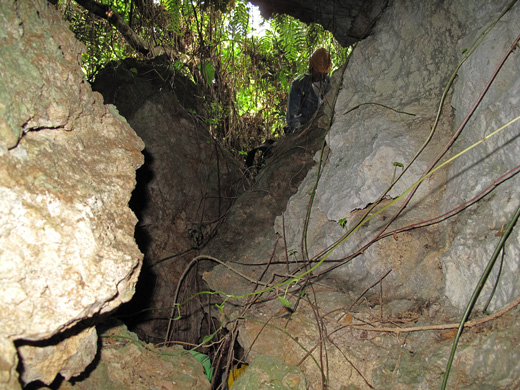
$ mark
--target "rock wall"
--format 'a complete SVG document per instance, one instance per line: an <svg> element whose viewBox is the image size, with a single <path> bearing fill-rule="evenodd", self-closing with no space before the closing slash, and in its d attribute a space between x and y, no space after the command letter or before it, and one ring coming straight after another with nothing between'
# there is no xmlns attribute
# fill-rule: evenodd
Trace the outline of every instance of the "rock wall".
<svg viewBox="0 0 520 390"><path fill-rule="evenodd" d="M474 14L460 11L464 6L458 3L432 2L419 6L399 0L383 15L374 35L361 42L354 50L335 109L334 121L327 139L331 152L318 186L308 237L310 255L318 253L345 233L338 221L346 218L346 229L355 226L362 212L385 192L392 180L403 168L398 163L407 165L427 139L435 124L435 131L425 150L417 157L401 179L386 193L384 205L399 197L414 184L454 134L515 38L514 20L519 11L518 5L505 15L458 71L456 81L446 96L446 102L441 104L445 87L470 46L506 6L505 2L482 5ZM331 277L337 285L356 286L361 291L391 269L386 290L389 298L413 297L426 301L448 299L458 310L463 310L499 239L496 234L512 215L519 202L514 190L518 183L518 177L512 177L490 196L455 217L425 228L396 234L373 245L361 255L335 271ZM389 227L390 231L433 219L467 202L515 166L518 145L516 141L519 125L515 124L424 180L403 214ZM476 142L517 115L518 58L512 54L452 148L441 162ZM298 247L302 236L302 222L307 202L305 195L311 190L317 173L314 169L290 202L285 215L286 237L289 247ZM404 201L400 199L392 206L373 217L333 253L334 258L347 257L375 237ZM515 232L509 243L502 280L494 301L495 308L503 306L517 296L516 277L519 232ZM437 111L441 107L439 121L436 125ZM282 231L279 217L276 231Z"/></svg>
<svg viewBox="0 0 520 390"><path fill-rule="evenodd" d="M382 13L389 4L389 0L323 0L319 2L308 0L281 0L277 1L267 0L253 0L251 2L259 7L265 20L276 14L287 14L299 19L305 23L319 23L326 29L333 33L337 41L344 46L348 46L353 44L364 38L368 35Z"/></svg>
<svg viewBox="0 0 520 390"><path fill-rule="evenodd" d="M158 342L165 340L175 289L185 267L198 253L199 248L207 243L215 234L236 196L242 176L239 164L212 139L205 123L198 119L197 113L203 108L202 93L191 80L172 71L168 58L159 57L151 61L138 61L130 59L118 64L113 63L97 75L93 88L103 94L105 101L114 104L145 143L145 164L137 173L138 183L132 197L131 204L140 221L136 229L138 243L145 256L143 271L134 300L128 306L127 314L134 314L151 307L165 309L150 311L125 319L144 340ZM186 322L176 321L172 332L176 341L200 342L205 334L200 325L203 321L204 313L196 302L192 301L182 309L187 318ZM183 294L192 295L204 288L196 277L196 273L190 273L184 283Z"/></svg>
<svg viewBox="0 0 520 390"><path fill-rule="evenodd" d="M427 178L398 218L393 219L407 192L452 138L517 35L520 6L515 3L483 38L475 52L470 47L507 6L506 2L430 1L397 0L390 2L371 36L358 44L345 71L335 73L335 85L342 86L337 99L331 94L316 127L281 142L251 188L240 197L204 253L229 262L203 275L214 290L232 294L248 294L258 286L250 281L282 280L307 257L319 254L357 224L364 212L384 193L384 199L368 220L331 253L315 274L327 270L316 283L283 285L245 312L236 313L230 299L217 314L231 330L239 329L239 340L252 367L269 367L300 365L306 377L283 374L284 386L322 388L327 374L329 388L386 388L401 389L438 387L452 343L453 330L518 201L518 176L511 175L486 197L455 215L418 228L423 221L432 221L476 197L510 170L516 171L519 126L517 121ZM0 381L2 388L19 389L18 358L22 358L21 380L50 383L59 372L66 379L81 373L96 355L97 335L88 319L113 310L132 296L143 258L132 237L136 218L127 207L144 145L122 117L85 83L78 64L82 49L55 11L45 1L8 1L0 5L0 162L0 219L0 312ZM165 261L196 247L215 231L213 223L230 204L221 203L223 183L232 184L240 171L224 164L211 141L190 135L198 131L195 118L177 106L179 95L165 94L156 78L150 81L148 96L112 89L114 99L126 95L133 103L119 108L146 140L150 168L163 167L147 177L140 227L152 240L146 248L161 293L151 306L170 307L174 287L169 278L180 274L186 261ZM465 332L450 385L472 389L517 387L520 374L516 347L520 339L517 309L496 319L484 317L476 331ZM518 49L510 54L485 96L442 162L518 116L519 66ZM507 243L500 280L489 310L497 310L517 298L519 234L516 228ZM346 263L339 263L372 240L392 220L387 231L394 232L372 244ZM271 385L262 368L244 376L243 383L258 383L256 372L262 372L262 385ZM392 330L387 324L407 329L438 324L436 332ZM139 68L126 68L133 81L146 82ZM329 124L328 117L333 117L323 155L319 147ZM413 160L405 175L386 192L393 179ZM315 193L308 226L304 224L311 194ZM154 337L163 335L162 326L146 330ZM491 290L490 282L477 308L483 307ZM278 293L292 304L290 311L276 298ZM455 83L443 93L455 71ZM433 130L425 149L414 158ZM159 132L149 130L153 118ZM184 170L188 159L195 171ZM171 147L180 143L183 147L172 153Z"/></svg>
<svg viewBox="0 0 520 390"><path fill-rule="evenodd" d="M440 120L428 145L400 180L387 192L385 205L405 192L415 183L460 126L519 32L516 23L520 15L518 3L505 14L458 70L456 80L442 105L443 94L450 78L468 53L472 44L508 5L506 1L474 4L438 1L425 3L396 1L382 17L372 36L361 42L354 51L343 80L343 86L336 105L334 121L327 139L331 152L318 186L308 236L310 255L318 253L346 232L337 222L346 217L346 229L355 226L361 213L382 195L401 168L393 163L408 164L428 137L441 107ZM384 294L387 310L392 308L392 301L411 300L428 305L437 301L449 311L450 305L462 313L500 238L500 230L512 217L520 202L517 191L520 177L514 175L484 199L453 217L431 226L391 235L373 245L359 256L328 275L329 286L360 293L391 270L384 280ZM519 123L515 123L425 180L403 213L389 227L390 231L430 220L448 212L471 200L507 172L517 167ZM450 151L441 162L479 141L486 135L518 116L519 58L516 52L510 55L482 101ZM500 309L518 297L518 257L520 231L516 228L507 243L501 277L489 309ZM316 173L314 168L291 201L285 214L286 237L289 247L298 247L303 233L302 222ZM333 252L331 258L345 258L360 248L378 234L403 202L403 198L394 205L376 215ZM506 380L500 367L513 357L514 351L508 348L500 364L493 364L491 378L467 384L468 388L482 388L484 382L496 385L502 380L513 387L516 366ZM490 294L498 273L498 264L477 307L482 309ZM483 355L495 356L489 341L481 340ZM422 376L412 387L417 388L430 381ZM276 231L282 231L279 217ZM403 384L411 379L401 376ZM516 334L517 329L511 329L511 337ZM439 344L438 352L446 348Z"/></svg>
<svg viewBox="0 0 520 390"><path fill-rule="evenodd" d="M281 281L308 256L324 262L312 274L321 278L310 284L300 283L308 274L261 296L263 301L241 313L235 312L228 295L226 318L238 315L248 320L227 323L230 328L238 325L240 342L250 362L263 355L282 357L287 364L302 366L313 388L321 388L328 374L328 388L439 388L455 334L441 330L455 328L502 233L520 203L517 192L519 177L508 173L517 173L519 121L439 169L422 181L402 212L394 219L413 187L434 161L437 166L518 116L519 65L518 48L510 54L484 98L447 153L443 153L518 34L519 3L508 10L508 1L493 2L441 1L420 2L399 0L390 3L370 36L357 44L344 73L324 153L317 152L314 162L322 161L318 178L318 163L311 169L274 224L274 231L241 244L247 249L230 253L224 249L214 256L233 260L227 264L237 272L233 277L220 266L204 276L213 289L252 300L257 278L262 282ZM515 340L520 336L516 310L467 333L459 349L448 387L515 389L520 370L516 360ZM506 245L499 284L489 307L492 312L517 301L519 230L515 228ZM498 273L498 264L473 314L479 319ZM396 326L402 328L438 327L436 332L395 332L387 330ZM468 207L461 207L494 184L500 183L494 191ZM288 315L277 296L287 299L295 313ZM315 193L308 225L304 224L311 196ZM272 274L268 264L289 263ZM392 181L411 163L402 176L391 188ZM323 252L334 245L335 249L323 259ZM369 208L382 196L382 202L374 209ZM357 226L365 212L369 220ZM258 242L269 243L261 250L256 248ZM474 41L481 42L475 51L471 50Z"/></svg>
<svg viewBox="0 0 520 390"><path fill-rule="evenodd" d="M478 196L503 175L508 178L483 200L455 218L447 226L449 249L441 259L445 278L444 293L452 304L460 309L465 308L477 280L483 272L496 247L504 228L509 222L520 203L518 192L520 177L506 174L511 170L518 171L520 124L516 122L458 159L449 167L447 185L439 211L450 210ZM498 22L459 70L451 103L454 108L454 130L463 122L496 70L500 70L456 141L451 156L472 145L519 116L520 66L518 48L507 57L503 65L498 67L520 32L517 22L520 16L520 6L516 3L511 10ZM508 240L498 284L489 306L490 310L496 310L515 299L520 293L519 273L520 261L520 231L517 226ZM478 27L489 23L491 15L495 15L506 6L505 2L478 7L474 4L457 4L457 9L469 6L468 10L473 17L466 34L455 46L460 59L482 32ZM481 310L489 299L500 269L498 263L477 305Z"/></svg>
<svg viewBox="0 0 520 390"><path fill-rule="evenodd" d="M104 106L100 95L91 91L82 74L80 61L83 48L75 39L57 11L47 1L4 1L0 7L0 195L0 313L0 388L19 389L15 343L22 358L21 376L24 383L38 379L49 384L59 372L67 379L82 372L95 356L97 348L97 334L86 320L111 311L132 297L141 266L142 256L132 236L137 219L127 205L135 183L135 170L143 163L142 142L113 106Z"/></svg>

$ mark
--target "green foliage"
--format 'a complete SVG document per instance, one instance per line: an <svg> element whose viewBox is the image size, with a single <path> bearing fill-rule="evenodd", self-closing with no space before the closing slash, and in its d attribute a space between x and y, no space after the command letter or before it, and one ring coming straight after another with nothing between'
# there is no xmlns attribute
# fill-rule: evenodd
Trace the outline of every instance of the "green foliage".
<svg viewBox="0 0 520 390"><path fill-rule="evenodd" d="M215 76L215 70L210 61L204 61L204 62L200 64L200 68L205 80L208 85L210 85L213 83Z"/></svg>
<svg viewBox="0 0 520 390"><path fill-rule="evenodd" d="M284 305L284 306L289 307L291 306L291 302L284 297L278 296L279 301Z"/></svg>
<svg viewBox="0 0 520 390"><path fill-rule="evenodd" d="M163 4L168 13L169 19L169 30L175 34L182 34L182 8L183 4L182 0L163 0Z"/></svg>
<svg viewBox="0 0 520 390"><path fill-rule="evenodd" d="M189 350L189 353L195 357L201 364L204 368L205 374L209 381L211 382L213 377L214 371L213 367L211 365L211 359L206 355L199 352L193 350Z"/></svg>
<svg viewBox="0 0 520 390"><path fill-rule="evenodd" d="M338 221L339 225L343 228L345 228L347 223L347 219L345 218L343 218Z"/></svg>
<svg viewBox="0 0 520 390"><path fill-rule="evenodd" d="M309 57L316 48L325 47L330 50L334 68L345 62L348 51L335 42L334 38L319 25L306 25L287 15L279 15L265 23L267 28L263 35L254 35L253 30L250 4L243 0L202 2L183 0L171 0L132 2L125 0L97 0L105 4L109 4L140 37L152 47L162 46L170 56L173 68L192 79L200 87L205 98L206 107L198 113L204 112L213 137L218 140L239 155L244 151L256 146L267 138L275 138L283 132L288 92L292 80L299 74L306 72ZM105 20L91 15L71 0L62 0L60 7L75 34L88 47L83 59L83 68L88 79L92 80L98 71L110 61L139 56L126 42L121 34Z"/></svg>
<svg viewBox="0 0 520 390"><path fill-rule="evenodd" d="M126 58L136 56L134 52L128 45L120 34L110 25L103 20L94 16L71 0L60 1L59 6L65 18L68 22L77 39L81 41L86 47L86 51L82 56L82 68L88 80L92 81L96 73L108 63L108 62L122 60ZM116 2L116 6L124 12L122 8L127 3L121 2Z"/></svg>
<svg viewBox="0 0 520 390"><path fill-rule="evenodd" d="M232 34L233 38L243 40L245 39L249 30L249 13L245 3L239 1L235 3L235 7L231 13L231 17L229 23L229 27Z"/></svg>

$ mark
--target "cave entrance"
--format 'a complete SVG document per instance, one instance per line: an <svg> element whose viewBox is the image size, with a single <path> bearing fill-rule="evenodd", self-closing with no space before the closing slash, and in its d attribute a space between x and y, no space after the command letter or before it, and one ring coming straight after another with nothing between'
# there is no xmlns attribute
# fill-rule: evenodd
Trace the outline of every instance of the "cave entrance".
<svg viewBox="0 0 520 390"><path fill-rule="evenodd" d="M145 257L135 296L116 313L142 340L155 344L177 343L211 355L218 360L229 353L239 360L242 356L235 336L223 327L218 305L222 300L211 292L202 277L203 273L216 264L206 261L191 263L212 240L218 240L218 229L238 196L251 188L253 175L244 166L245 153L268 140L279 140L284 132L287 95L291 81L307 69L309 56L317 47L326 46L331 52L334 67L341 66L349 52L318 24L308 25L286 15L279 15L264 23L257 10L244 0L227 4L179 2L180 8L172 8L171 3L160 6L154 2L133 3L114 1L111 6L118 23L106 18L107 13L71 2L60 3L60 8L80 41L86 43L87 51L83 59L83 68L94 89L102 94L106 104L114 104L145 143L145 163L137 172L137 184L129 204L139 220L134 237ZM300 172L291 185L294 193L296 183L304 177ZM242 232L239 228L235 239L239 241ZM124 30L116 27L122 23L129 28ZM276 183L274 175L269 182Z"/></svg>
<svg viewBox="0 0 520 390"><path fill-rule="evenodd" d="M317 24L307 25L289 16L281 14L267 21L262 18L258 8L243 0L223 5L218 2L194 4L182 0L175 9L171 3L163 5L154 2L132 3L116 1L111 3L112 19L106 17L109 6L93 8L82 2L60 2L59 7L79 40L86 44L87 51L83 59L83 68L94 89L102 93L106 103L114 104L145 142L145 164L137 171L137 185L130 203L139 220L136 229L136 239L146 258L135 298L124 310L129 315L131 306L141 314L126 318L130 325L147 341L164 342L171 324L172 298L178 280L191 260L214 235L220 222L238 194L245 186L241 183L244 173L243 160L247 151L253 149L267 139L276 140L283 134L289 85L293 78L307 70L309 55L319 46L329 47L335 67L342 64L349 51L338 44L332 35ZM181 342L197 344L214 330L207 313L197 310L204 305L193 303L184 315L191 320L174 331ZM188 296L204 290L204 286L198 285L193 271L185 282L190 289ZM155 57L145 61L138 56Z"/></svg>

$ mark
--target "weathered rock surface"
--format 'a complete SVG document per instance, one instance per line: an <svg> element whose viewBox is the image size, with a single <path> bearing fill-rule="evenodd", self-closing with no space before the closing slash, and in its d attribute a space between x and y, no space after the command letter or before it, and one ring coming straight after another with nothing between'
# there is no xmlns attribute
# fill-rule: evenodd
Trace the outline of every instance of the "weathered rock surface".
<svg viewBox="0 0 520 390"><path fill-rule="evenodd" d="M204 276L215 290L253 300L254 280L270 274L267 264L290 260L291 264L277 268L278 282L307 256L318 258L360 220L364 212L384 194L380 207L370 211L370 219L330 253L313 275L328 271L318 280L302 286L302 269L292 283L279 286L242 314L239 339L247 356L263 355L280 356L288 364L301 364L313 388L321 388L322 372L328 373L329 389L360 388L426 389L440 386L454 335L453 331L498 241L504 225L508 223L519 204L517 175L502 183L495 192L456 215L419 228L408 229L434 219L471 200L507 172L517 167L519 126L517 122L424 180L405 209L386 231L391 232L339 267L338 259L346 259L376 237L402 205L407 193L452 137L518 33L516 29L520 10L518 3L502 17L462 66L456 70L473 42L506 9L507 1L470 4L465 1L416 2L404 0L393 2L379 20L372 35L358 44L350 59L336 103L331 128L326 137L328 150L313 159L323 163L308 226L304 223L318 174L318 164L314 165L275 222L275 230L279 235L278 248L268 229L241 243L247 250L214 252L214 256L234 261L228 264L252 280L226 272L219 266ZM468 332L462 339L448 386L472 389L518 387L519 371L515 341L519 335L516 323L518 308L511 313ZM510 55L488 93L442 162L518 116L519 64L517 50ZM489 309L496 310L518 298L519 231L516 227L507 244L500 282ZM388 327L414 328L438 323L439 332L413 332L390 337ZM482 308L496 279L496 269L477 308ZM387 193L390 183L411 160L415 160L403 176ZM284 313L283 298L289 301L294 314ZM444 90L455 71L458 76L446 95ZM414 159L434 127L435 131L425 149ZM228 300L226 308L227 319L236 315ZM261 280L271 283L270 275ZM241 219L226 221L232 225ZM267 244L257 249L257 243Z"/></svg>
<svg viewBox="0 0 520 390"><path fill-rule="evenodd" d="M101 390L189 390L193 389L210 390L210 384L201 364L194 356L180 346L163 347L159 348L141 341L123 325L119 323L99 325L99 331L102 342L99 356L96 360L96 364L81 377L74 381L62 383L58 390Z"/></svg>
<svg viewBox="0 0 520 390"><path fill-rule="evenodd" d="M503 230L520 204L518 192L520 177L516 175L503 183L480 203L455 218L454 223L449 223L450 248L441 259L445 278L445 294L453 305L462 310L467 304L478 279L483 272L496 247ZM441 211L450 210L476 197L496 180L518 166L520 151L520 120L513 124L456 160L449 168L447 186L443 198ZM485 37L480 45L459 70L452 101L455 111L454 128L460 125L472 107L520 32L517 27L520 16L520 7L517 3ZM509 56L455 143L452 155L478 142L483 138L520 115L519 105L520 77L520 59L517 50ZM515 299L520 293L520 230L518 226L508 239L499 282L490 304L490 310L496 310ZM464 52L479 36L482 30L475 27L490 23L490 15L495 16L506 4L489 4L483 8L471 3L469 10L474 17L469 25L468 33L456 46L459 61L463 58ZM477 305L481 310L488 300L498 275L499 268L497 264Z"/></svg>
<svg viewBox="0 0 520 390"><path fill-rule="evenodd" d="M18 389L16 340L23 362L22 379L49 382L59 372L65 379L78 374L93 358L97 335L81 320L112 310L131 297L142 258L131 235L136 220L127 205L134 182L134 171L142 162L141 141L121 117L84 83L78 63L81 48L46 2L3 2L1 7L0 106L0 286L3 292L0 302L0 384L6 388ZM346 71L336 73L343 87L336 102L331 98L324 109L335 112L323 156L318 152L329 121L324 120L304 134L281 141L253 185L227 214L218 235L203 252L219 258L246 278L220 265L204 275L212 289L246 297L256 287L255 280L282 280L308 256L316 256L343 235L361 216L383 192L428 137L440 105L442 109L432 140L380 204L385 207L332 252L314 275L335 265L375 237L392 217L403 200L390 204L414 184L458 127L513 40L520 11L518 3L493 27L474 53L466 50L507 5L505 1L474 4L464 0L421 2L402 0L390 3L371 36L357 46ZM229 328L238 324L240 342L252 364L266 354L285 360L277 367L300 365L312 389L321 387L326 376L330 389L359 388L427 389L439 387L458 319L509 218L518 206L518 176L513 176L485 199L442 222L421 228L396 232L370 246L352 260L306 284L298 277L289 285L278 286L233 322L237 313L228 300L220 313ZM131 64L126 73L133 82L148 84L148 92L137 94L115 85L113 101L126 94L133 103L119 108L145 139L150 170L144 172L145 195L140 207L141 230L152 240L146 248L160 292L150 306L168 308L175 288L169 281L178 278L189 257L177 256L213 235L215 223L230 204L213 200L225 198L238 170L221 164L226 157L203 137L190 137L198 129L193 118L176 103L190 94L171 95L160 78ZM410 226L437 217L473 198L518 164L518 121L426 179L405 210L388 230ZM463 334L448 387L517 389L520 370L517 347L520 337L517 308L499 318L490 317ZM110 335L105 341L107 366L100 365L117 388L135 388L140 373L146 376L148 387L169 388L185 379L188 387L208 386L199 364L181 372L170 362L140 364L150 349L131 336ZM444 160L483 138L489 132L518 116L519 64L517 50L510 55L479 107ZM515 228L506 248L501 278L490 307L493 311L514 300L518 293L519 232ZM271 384L279 372L261 368L236 382ZM465 54L472 53L457 72L457 80L441 105L444 88ZM283 387L301 386L300 375L281 378ZM164 324L145 331L152 339L163 337ZM315 193L309 224L304 226L310 195ZM490 284L477 308L482 308L491 289ZM323 164L317 192L318 160ZM437 323L435 331L417 329ZM177 153L169 150L174 144L183 144ZM167 309L157 315L166 319L171 313ZM192 330L175 329L175 336Z"/></svg>
<svg viewBox="0 0 520 390"><path fill-rule="evenodd" d="M48 384L52 383L58 374L67 379L80 375L84 370L94 359L97 353L98 345L98 339L96 329L92 327L77 334L69 334L65 333L62 338L56 342L46 343L39 345L36 343L21 345L18 346L19 355L24 364L24 369L22 373L21 378L24 383L30 383L37 380Z"/></svg>
<svg viewBox="0 0 520 390"><path fill-rule="evenodd" d="M239 340L245 349L248 361L254 362L257 357L265 355L282 359L289 367L300 366L304 372L311 389L321 389L323 385L322 372L328 379L328 389L396 389L401 390L438 388L453 341L455 323L450 323L448 314L434 306L424 310L404 301L385 304L383 310L388 325L395 324L402 328L413 327L435 323L440 325L437 331L403 333L399 335L378 331L381 306L368 302L358 305L348 310L353 298L345 294L328 292L313 293L322 319L318 326L313 310L306 301L301 302L299 310L291 317L273 317L274 308L265 307L255 312L253 321L245 321L241 324ZM489 388L506 389L515 388L520 367L517 357L519 353L514 346L520 336L516 312L503 318L499 328L489 323L480 327L479 331L465 333L457 354L457 366L452 374L448 388L453 388L458 380L460 387L478 389ZM451 328L442 327L449 323Z"/></svg>
<svg viewBox="0 0 520 390"><path fill-rule="evenodd" d="M311 257L333 243L358 222L364 209L383 195L393 179L404 169L394 163L407 165L427 138L433 126L444 88L457 64L454 46L461 34L454 14L440 2L414 7L407 1L399 1L384 14L373 35L360 43L352 55L335 108L334 123L329 133L330 156L325 166L316 191L307 237ZM434 226L416 233L403 233L375 244L358 257L335 271L332 276L339 286L347 285L360 292L391 270L386 280L385 292L388 298L404 299L410 296L427 301L441 298L444 284L439 257L445 243L437 239L443 231ZM451 132L451 114L449 105L444 105L439 124L431 142L396 184L387 192L386 199L395 199L412 186L448 139ZM393 225L393 229L433 218L438 215L437 207L445 181L445 172L440 172L421 184L417 193L405 212ZM286 239L290 248L298 247L303 233L303 221L308 195L316 179L315 171L310 173L299 192L290 202L285 215ZM349 256L377 235L402 203L401 201L373 218L333 252L332 257L336 259ZM345 230L338 222L346 218ZM280 217L277 223L277 231L281 231Z"/></svg>
<svg viewBox="0 0 520 390"><path fill-rule="evenodd" d="M472 18L466 19L455 4L429 3L416 9L404 0L395 4L382 18L373 36L361 42L354 52L344 79L344 86L338 98L334 123L329 134L331 154L319 183L307 238L311 256L331 244L345 232L337 223L345 217L347 229L355 225L362 210L378 199L401 169L394 162L407 164L429 135L447 82L464 55L463 51L500 12L506 4L487 4L476 29ZM376 281L392 268L385 289L388 298L405 298L412 295L425 301L442 299L445 294L458 309L463 310L498 240L495 235L517 207L518 197L512 194L519 178L515 177L500 187L500 191L449 222L395 235L373 245L360 256L334 272L332 277L340 285L356 285L360 290ZM507 132L487 141L485 146L459 158L447 176L447 169L440 170L423 182L405 211L389 229L395 229L432 219L471 199L500 176L513 168L518 145L514 140L519 131L516 123ZM485 84L465 74L479 74L478 79L489 77L501 57L490 63L487 58L491 46L503 55L514 39L513 22L519 10L516 6L502 20L473 55L461 68L454 90L454 121L449 106L445 105L431 143L386 196L394 200L406 191L420 178L426 167L441 150L464 117ZM518 59L512 56L490 91L495 96L487 97L455 145L456 152L481 139L493 123L504 123L515 116L516 96L512 91L518 86ZM314 170L305 180L298 194L291 199L285 217L286 239L290 248L297 247L300 242L307 198L317 175ZM332 253L334 258L346 257L376 236L400 205L402 201L374 217ZM518 231L510 242L510 261L505 262L504 277L497 296L500 308L514 297ZM476 257L479 265L469 266ZM487 70L475 63L485 62ZM281 232L281 217L276 228ZM428 46L423 42L428 35Z"/></svg>
<svg viewBox="0 0 520 390"><path fill-rule="evenodd" d="M16 340L22 344L39 341L38 347L23 347L23 378L28 381L38 377L50 382L59 371L68 377L82 371L94 356L86 352L82 358L74 360L79 348L96 349L96 337L91 330L84 330L79 343L70 341L63 348L50 346L53 351L40 351L42 345L52 344L51 337L75 326L76 335L81 333L81 321L101 313L109 312L132 297L143 258L132 236L137 219L128 207L131 192L135 184L135 171L142 163L143 143L113 107L103 105L101 95L92 93L81 72L80 61L82 48L59 15L46 1L5 1L0 6L0 208L0 310L2 317L0 324L1 352L0 379L2 388L19 388L16 371L16 358L12 344ZM52 354L54 361L51 365L47 359Z"/></svg>
<svg viewBox="0 0 520 390"><path fill-rule="evenodd" d="M259 355L254 359L245 372L238 380L233 383L233 389L238 390L245 390L252 389L265 390L269 389L276 390L302 390L307 389L307 382L301 370L296 366L288 366L284 363L283 359L271 356Z"/></svg>
<svg viewBox="0 0 520 390"><path fill-rule="evenodd" d="M131 314L145 308L164 308L164 310L149 311L137 317L138 325L132 327L143 339L155 342L165 340L176 284L182 274L187 263L197 255L199 246L203 245L212 237L235 198L242 175L239 164L211 138L206 124L197 119L196 113L203 106L198 89L190 80L171 71L168 59L159 57L152 61L128 60L120 64L112 64L97 75L93 88L103 94L106 103L113 103L145 143L145 164L137 173L138 183L132 197L131 205L140 220L136 230L136 237L141 249L145 254L145 265L136 296L131 305ZM200 324L205 312L193 301L181 308L189 319L187 323L174 322L173 337L177 341L200 342L205 335L201 333ZM203 289L196 277L196 273L191 273L185 281L183 293L189 296Z"/></svg>
<svg viewBox="0 0 520 390"><path fill-rule="evenodd" d="M323 0L318 2L310 0L253 0L252 3L258 6L266 19L271 17L275 14L287 14L299 19L306 23L319 23L326 29L332 32L337 40L344 46L349 46L366 37L369 33L388 4L387 0Z"/></svg>

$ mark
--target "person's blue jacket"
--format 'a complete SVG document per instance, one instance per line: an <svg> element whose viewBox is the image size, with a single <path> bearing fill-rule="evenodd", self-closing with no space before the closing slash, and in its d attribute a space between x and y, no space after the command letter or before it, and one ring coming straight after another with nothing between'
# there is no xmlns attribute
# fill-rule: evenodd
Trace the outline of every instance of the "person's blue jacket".
<svg viewBox="0 0 520 390"><path fill-rule="evenodd" d="M305 74L296 78L292 83L290 88L286 121L290 132L294 132L307 123L312 117L323 101L323 97L330 87L330 76L326 75L322 81L316 82L314 88L310 74Z"/></svg>

